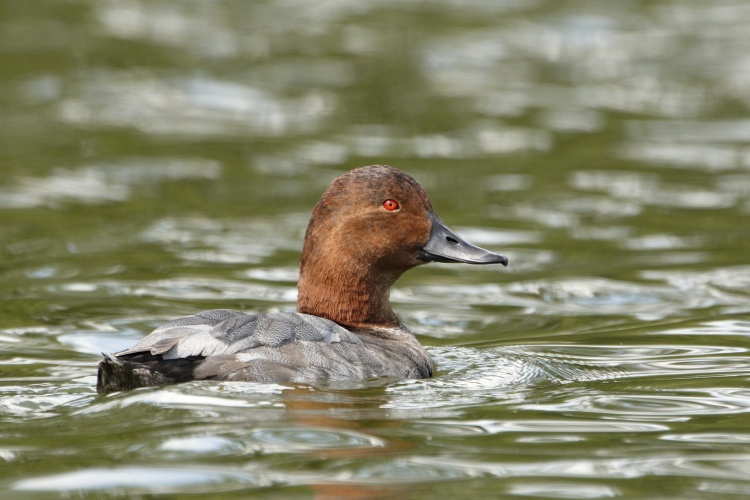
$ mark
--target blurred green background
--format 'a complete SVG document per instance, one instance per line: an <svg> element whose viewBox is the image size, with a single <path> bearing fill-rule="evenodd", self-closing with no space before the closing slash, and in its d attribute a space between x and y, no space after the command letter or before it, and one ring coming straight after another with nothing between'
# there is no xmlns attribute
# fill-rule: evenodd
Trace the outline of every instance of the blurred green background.
<svg viewBox="0 0 750 500"><path fill-rule="evenodd" d="M519 0L348 1L24 1L0 0L0 462L0 487L11 494L225 495L309 498L368 497L708 498L749 495L750 437L747 338L750 333L750 224L750 4L741 0L620 2ZM97 397L94 374L100 354L127 347L167 319L219 307L264 311L293 310L299 252L310 209L333 178L349 168L381 162L405 170L422 183L441 217L468 240L510 256L507 270L431 264L405 275L392 292L395 310L439 362L437 378L348 391L239 384L194 384Z"/></svg>

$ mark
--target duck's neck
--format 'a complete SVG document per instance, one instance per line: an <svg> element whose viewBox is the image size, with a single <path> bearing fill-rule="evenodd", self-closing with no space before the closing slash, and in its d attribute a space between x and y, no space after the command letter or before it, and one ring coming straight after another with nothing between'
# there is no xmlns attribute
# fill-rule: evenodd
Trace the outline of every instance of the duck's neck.
<svg viewBox="0 0 750 500"><path fill-rule="evenodd" d="M398 277L385 275L374 270L361 269L345 261L333 262L329 260L303 259L299 278L297 311L329 319L343 326L356 329L364 329L374 327L399 327L401 323L392 309L389 299L389 288Z"/></svg>

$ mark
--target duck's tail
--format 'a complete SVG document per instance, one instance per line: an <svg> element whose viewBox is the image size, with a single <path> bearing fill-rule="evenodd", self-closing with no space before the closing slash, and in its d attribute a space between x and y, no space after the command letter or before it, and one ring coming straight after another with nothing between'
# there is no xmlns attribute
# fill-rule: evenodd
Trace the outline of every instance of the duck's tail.
<svg viewBox="0 0 750 500"><path fill-rule="evenodd" d="M103 352L104 359L98 364L97 392L103 394L120 391L126 391L141 387L167 385L193 380L193 370L198 362L203 360L203 357L192 357L173 360L165 360L159 356L146 353L131 354L120 357Z"/></svg>
<svg viewBox="0 0 750 500"><path fill-rule="evenodd" d="M144 370L142 366L138 366L126 359L117 357L111 354L103 353L104 359L98 364L97 387L97 392L101 394L113 392L130 390L139 387L154 385L149 383L151 378L148 370Z"/></svg>

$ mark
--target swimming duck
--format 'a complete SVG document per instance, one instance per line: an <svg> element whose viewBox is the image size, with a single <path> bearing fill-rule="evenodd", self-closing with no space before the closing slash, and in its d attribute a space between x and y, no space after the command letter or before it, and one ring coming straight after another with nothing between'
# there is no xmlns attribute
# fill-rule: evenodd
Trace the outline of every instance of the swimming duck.
<svg viewBox="0 0 750 500"><path fill-rule="evenodd" d="M406 270L430 262L508 265L506 257L467 243L446 226L434 211L425 190L410 176L390 166L374 165L355 169L336 178L314 208L305 236L301 259L296 312L256 314L224 309L207 311L174 320L158 328L131 348L114 354L105 354L98 367L97 392L104 393L197 380L215 380L321 384L364 381L384 377L395 379L426 378L433 375L433 364L426 350L396 316L389 301L389 288Z"/></svg>

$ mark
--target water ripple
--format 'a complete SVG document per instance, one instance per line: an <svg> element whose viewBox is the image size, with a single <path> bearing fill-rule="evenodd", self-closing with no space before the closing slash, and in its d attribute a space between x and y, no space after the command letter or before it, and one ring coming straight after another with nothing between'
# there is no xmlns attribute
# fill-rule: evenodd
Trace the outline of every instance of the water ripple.
<svg viewBox="0 0 750 500"><path fill-rule="evenodd" d="M573 187L583 190L603 191L614 197L647 205L697 209L713 209L733 206L736 198L732 192L721 193L706 189L698 189L685 185L665 185L656 175L631 172L591 171L576 171L571 176L571 183Z"/></svg>
<svg viewBox="0 0 750 500"><path fill-rule="evenodd" d="M380 439L361 433L339 429L330 429L307 427L299 427L292 428L254 429L242 438L253 446L262 448L264 452L287 453L296 453L317 450L353 448L366 448L373 447L380 448L385 446L385 442Z"/></svg>
<svg viewBox="0 0 750 500"><path fill-rule="evenodd" d="M684 287L677 288L673 286L623 282L598 278L569 278L556 281L518 281L507 285L487 284L440 286L417 286L410 289L410 301L431 302L439 301L460 304L508 306L521 308L528 314L601 315L623 315L652 320L662 318L689 309L710 307L726 300L736 302L729 297L708 292L702 293L694 288L689 290ZM394 296L399 300L408 298L400 294Z"/></svg>
<svg viewBox="0 0 750 500"><path fill-rule="evenodd" d="M563 439L573 438L581 434L596 433L660 432L668 430L667 426L652 423L586 419L577 420L545 419L541 420L504 421L490 420L475 421L471 420L438 420L415 423L410 427L413 431L437 436L470 435L489 435L501 433L507 433L522 434L527 433L560 434Z"/></svg>
<svg viewBox="0 0 750 500"><path fill-rule="evenodd" d="M703 415L729 415L750 412L750 400L746 394L739 396L732 391L728 394L721 389L701 391L697 390L683 391L676 391L672 394L665 393L653 394L588 394L578 397L571 397L560 403L554 404L535 403L533 409L556 412L577 412L635 417L651 421L674 422L685 421ZM692 395L701 393L705 394L701 396Z"/></svg>
<svg viewBox="0 0 750 500"><path fill-rule="evenodd" d="M307 132L317 129L333 112L336 100L332 94L312 89L301 97L289 98L277 97L268 91L251 87L241 83L196 76L169 81L136 73L99 70L89 74L82 75L75 96L64 100L59 105L59 119L66 124L95 128L131 127L150 135L167 135L188 138L243 137L249 134L275 136Z"/></svg>
<svg viewBox="0 0 750 500"><path fill-rule="evenodd" d="M69 492L103 491L124 493L141 491L142 492L167 493L171 491L183 491L189 487L191 492L215 492L215 485L220 484L224 487L228 483L251 485L259 485L259 479L252 473L205 467L161 467L126 466L113 468L92 468L54 475L28 478L15 483L11 489L22 491Z"/></svg>
<svg viewBox="0 0 750 500"><path fill-rule="evenodd" d="M163 388L149 388L122 393L118 393L98 398L90 404L73 412L75 415L95 414L144 404L164 408L190 409L203 412L252 408L258 407L275 408L283 408L283 404L279 402L277 397L285 388L274 384L260 384L239 382L229 385L221 385L217 388L209 388L206 394L201 394L199 389L201 382L190 384L185 384ZM231 391L224 395L212 391L227 387Z"/></svg>
<svg viewBox="0 0 750 500"><path fill-rule="evenodd" d="M498 477L536 477L540 475L564 478L585 477L601 479L606 478L629 478L672 475L686 477L721 478L737 481L741 479L738 473L750 465L750 458L745 454L706 454L688 457L670 456L659 456L652 458L640 458L630 457L619 459L598 458L583 460L550 460L542 462L515 463L511 462L490 463L462 460L455 457L415 457L411 460L421 468L433 467L436 474L442 474L448 477L459 477L470 478L487 474Z"/></svg>
<svg viewBox="0 0 750 500"><path fill-rule="evenodd" d="M131 197L134 186L149 185L155 182L188 178L216 179L222 171L218 162L196 158L134 158L120 159L117 163L96 165L73 169L58 169L46 177L22 177L13 188L0 189L0 208L29 208L41 206L57 206L65 202L76 202L86 204L97 204L126 201Z"/></svg>
<svg viewBox="0 0 750 500"><path fill-rule="evenodd" d="M291 308L296 300L296 286L273 286L250 283L245 281L209 278L185 278L183 279L168 279L149 282L104 281L94 282L70 282L60 285L47 287L47 291L56 295L77 295L90 294L98 296L111 296L154 297L172 300L176 299L199 300L212 300L224 306L231 301L241 301L250 299L282 303Z"/></svg>
<svg viewBox="0 0 750 500"><path fill-rule="evenodd" d="M160 244L186 261L200 261L234 263L257 263L282 250L300 252L302 236L310 215L297 213L265 218L258 217L240 220L219 220L200 217L173 217L161 219L157 221L141 233L140 238L144 242Z"/></svg>

